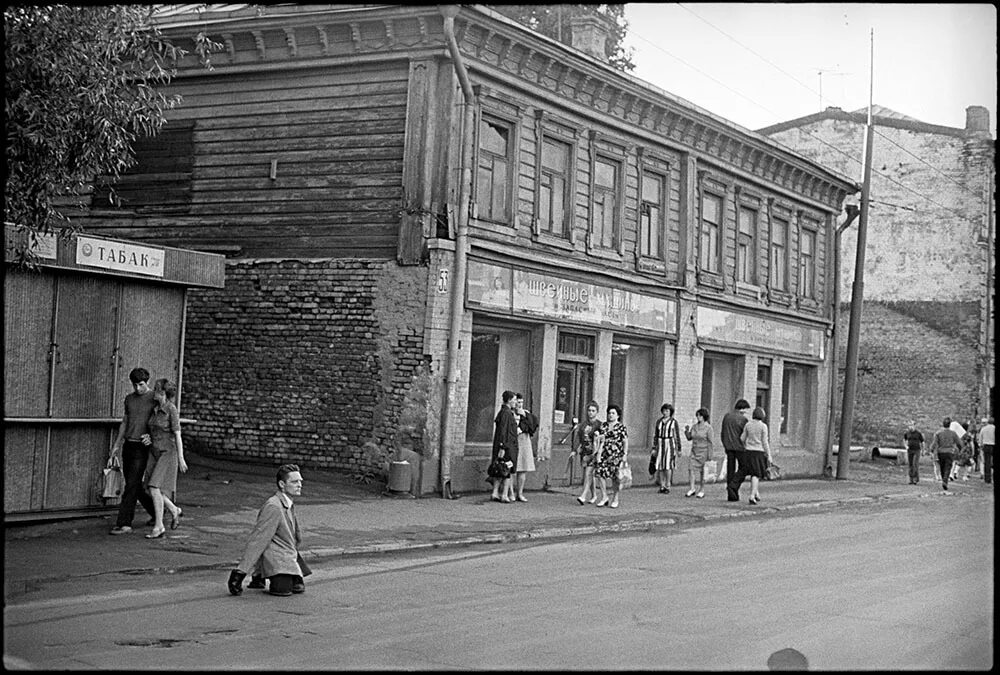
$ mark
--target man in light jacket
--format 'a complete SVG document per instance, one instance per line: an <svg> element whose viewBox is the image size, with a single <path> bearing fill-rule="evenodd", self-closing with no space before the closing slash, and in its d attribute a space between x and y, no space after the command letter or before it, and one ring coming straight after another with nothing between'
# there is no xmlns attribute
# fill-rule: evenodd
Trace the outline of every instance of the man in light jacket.
<svg viewBox="0 0 1000 675"><path fill-rule="evenodd" d="M296 549L301 541L299 526L293 509L293 499L301 494L303 480L298 465L286 464L278 468L277 480L278 491L266 501L259 511L255 526L251 533L242 558L236 569L232 570L228 583L229 591L234 595L241 595L243 579L251 572L269 580L268 592L273 595L286 596L306 591L303 578L311 573Z"/></svg>

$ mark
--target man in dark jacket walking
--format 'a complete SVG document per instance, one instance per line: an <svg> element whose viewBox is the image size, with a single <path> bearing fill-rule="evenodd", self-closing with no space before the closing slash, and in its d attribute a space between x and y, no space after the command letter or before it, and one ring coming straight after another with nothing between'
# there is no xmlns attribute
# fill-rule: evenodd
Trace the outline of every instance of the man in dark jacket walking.
<svg viewBox="0 0 1000 675"><path fill-rule="evenodd" d="M751 406L746 400L741 398L736 402L734 410L729 412L723 417L720 434L726 457L727 487L727 501L739 501L739 489L745 477L743 470L745 463L743 456L745 449L741 438L742 432L748 421L747 416Z"/></svg>

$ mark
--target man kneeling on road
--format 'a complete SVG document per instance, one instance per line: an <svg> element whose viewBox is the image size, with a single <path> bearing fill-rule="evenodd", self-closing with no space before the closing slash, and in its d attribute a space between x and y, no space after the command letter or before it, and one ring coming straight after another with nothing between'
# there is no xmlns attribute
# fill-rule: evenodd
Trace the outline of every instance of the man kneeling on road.
<svg viewBox="0 0 1000 675"><path fill-rule="evenodd" d="M264 588L263 579L269 579L269 594L284 596L305 592L303 577L312 573L296 549L301 542L300 532L293 508L293 499L301 494L303 481L298 465L286 464L279 467L277 474L278 492L269 498L261 508L245 549L243 557L236 569L232 570L228 583L229 592L238 596L243 592L242 584L247 574L254 572L250 588Z"/></svg>

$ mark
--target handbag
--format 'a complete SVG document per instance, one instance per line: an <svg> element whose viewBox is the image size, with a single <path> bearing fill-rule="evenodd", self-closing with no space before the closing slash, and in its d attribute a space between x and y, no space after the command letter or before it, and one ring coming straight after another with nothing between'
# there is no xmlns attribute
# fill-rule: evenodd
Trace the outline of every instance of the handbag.
<svg viewBox="0 0 1000 675"><path fill-rule="evenodd" d="M703 482L716 482L716 475L718 468L717 460L707 460L703 466Z"/></svg>
<svg viewBox="0 0 1000 675"><path fill-rule="evenodd" d="M112 455L109 459L107 465L103 471L103 483L102 498L108 499L119 498L123 492L125 481L120 460L117 455Z"/></svg>
<svg viewBox="0 0 1000 675"><path fill-rule="evenodd" d="M619 466L617 474L618 482L621 489L629 488L632 485L633 479L631 468L627 462L623 462L622 466Z"/></svg>
<svg viewBox="0 0 1000 675"><path fill-rule="evenodd" d="M509 461L505 458L499 456L492 461L487 470L488 476L492 478L499 478L504 479L510 476L510 466Z"/></svg>
<svg viewBox="0 0 1000 675"><path fill-rule="evenodd" d="M781 470L779 466L773 463L769 462L765 473L764 480L777 480L781 478Z"/></svg>
<svg viewBox="0 0 1000 675"><path fill-rule="evenodd" d="M656 464L657 454L655 450L651 454L649 459L648 470L650 476L653 476L656 472Z"/></svg>

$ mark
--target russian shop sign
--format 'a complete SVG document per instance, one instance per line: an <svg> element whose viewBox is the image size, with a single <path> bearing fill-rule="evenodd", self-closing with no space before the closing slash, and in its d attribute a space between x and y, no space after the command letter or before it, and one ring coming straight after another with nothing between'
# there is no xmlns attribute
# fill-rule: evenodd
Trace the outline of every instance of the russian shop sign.
<svg viewBox="0 0 1000 675"><path fill-rule="evenodd" d="M780 322L739 313L712 308L697 307L696 329L699 342L705 340L729 345L785 352L806 356L821 360L824 358L824 335L822 330Z"/></svg>
<svg viewBox="0 0 1000 675"><path fill-rule="evenodd" d="M122 272L128 272L163 278L164 274L164 250L103 239L80 236L77 238L76 257L77 264Z"/></svg>
<svg viewBox="0 0 1000 675"><path fill-rule="evenodd" d="M569 322L579 322L608 327L641 329L662 333L676 333L677 317L677 305L676 300L635 293L617 288L569 280L549 275L470 261L467 282L466 305L510 314L514 312Z"/></svg>

